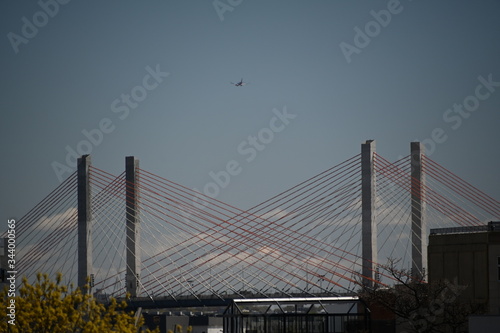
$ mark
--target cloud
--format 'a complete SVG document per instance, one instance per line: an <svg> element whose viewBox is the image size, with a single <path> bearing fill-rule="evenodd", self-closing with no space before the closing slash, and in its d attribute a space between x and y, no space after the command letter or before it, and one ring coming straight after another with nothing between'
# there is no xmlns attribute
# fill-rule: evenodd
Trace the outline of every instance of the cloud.
<svg viewBox="0 0 500 333"><path fill-rule="evenodd" d="M261 216L262 219L274 221L281 219L288 216L289 213L285 210L280 208L276 208L272 210L268 212L267 212Z"/></svg>
<svg viewBox="0 0 500 333"><path fill-rule="evenodd" d="M76 207L70 207L63 212L52 215L48 215L43 216L35 223L29 228L36 229L38 233L46 231L53 231L57 229L61 230L60 229L63 224L68 224L69 220L74 220L76 223L76 219L78 211Z"/></svg>

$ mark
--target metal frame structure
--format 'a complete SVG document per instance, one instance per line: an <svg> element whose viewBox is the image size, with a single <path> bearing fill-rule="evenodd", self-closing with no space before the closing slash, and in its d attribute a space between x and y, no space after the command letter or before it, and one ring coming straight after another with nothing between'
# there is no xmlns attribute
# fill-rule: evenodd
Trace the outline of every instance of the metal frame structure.
<svg viewBox="0 0 500 333"><path fill-rule="evenodd" d="M224 312L224 332L237 333L342 333L365 331L370 332L370 318L369 311L365 303L356 296L349 297L316 297L292 298L234 299Z"/></svg>

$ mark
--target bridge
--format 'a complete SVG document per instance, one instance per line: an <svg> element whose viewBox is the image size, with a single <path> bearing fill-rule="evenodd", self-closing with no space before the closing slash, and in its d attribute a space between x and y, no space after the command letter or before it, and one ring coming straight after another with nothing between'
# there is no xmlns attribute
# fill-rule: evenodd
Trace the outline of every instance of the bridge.
<svg viewBox="0 0 500 333"><path fill-rule="evenodd" d="M25 275L31 282L39 271L53 275L61 271L64 283L82 286L90 281L93 293L99 297L125 297L128 292L131 306L149 308L227 305L234 298L309 297L351 295L362 286L391 286L396 280L381 269L389 257L397 259L402 268L410 268L415 278L425 278L427 262L426 239L430 228L483 225L488 221L500 219L500 202L484 193L425 155L421 143L411 143L409 155L392 162L377 154L374 140L361 144L361 152L330 168L248 209L235 207L143 169L134 157L127 157L124 173L113 175L92 165L90 156L82 156L78 162L78 169L16 223L17 275Z"/></svg>

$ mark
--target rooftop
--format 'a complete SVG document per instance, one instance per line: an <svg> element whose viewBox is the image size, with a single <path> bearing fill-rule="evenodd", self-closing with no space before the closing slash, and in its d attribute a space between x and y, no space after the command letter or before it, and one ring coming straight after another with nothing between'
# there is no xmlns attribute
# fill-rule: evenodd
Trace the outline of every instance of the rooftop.
<svg viewBox="0 0 500 333"><path fill-rule="evenodd" d="M431 235L448 234L459 234L468 233L491 232L500 232L500 221L490 221L487 225L477 226L457 227L447 228L441 228L431 229L430 232Z"/></svg>

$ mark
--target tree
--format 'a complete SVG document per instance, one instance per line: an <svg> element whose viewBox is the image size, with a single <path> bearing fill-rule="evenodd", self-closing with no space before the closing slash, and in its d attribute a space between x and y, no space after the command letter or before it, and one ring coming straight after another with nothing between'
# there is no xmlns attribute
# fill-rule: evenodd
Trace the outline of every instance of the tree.
<svg viewBox="0 0 500 333"><path fill-rule="evenodd" d="M462 300L459 296L467 286L460 286L457 282L441 281L430 284L420 279L414 278L409 270L403 270L396 267L397 261L391 259L387 265L381 268L397 280L397 284L391 288L363 288L359 295L370 305L380 305L393 313L408 324L408 330L412 332L426 333L437 332L467 332L468 317L472 314L478 314L484 312L484 304L480 304Z"/></svg>
<svg viewBox="0 0 500 333"><path fill-rule="evenodd" d="M106 305L97 302L92 296L78 288L72 291L66 286L61 284L62 274L58 274L55 282L50 280L46 274L38 274L36 282L32 285L24 277L22 285L19 289L19 296L11 297L6 290L0 293L0 306L3 310L10 304L15 304L15 321L8 317L9 322L4 320L0 322L0 332L27 333L104 333L113 332L136 333L143 324L143 317L136 322L133 312L125 312L126 302L119 304L115 299L111 299L110 303Z"/></svg>

